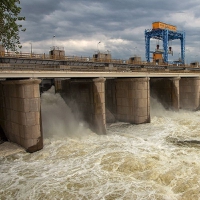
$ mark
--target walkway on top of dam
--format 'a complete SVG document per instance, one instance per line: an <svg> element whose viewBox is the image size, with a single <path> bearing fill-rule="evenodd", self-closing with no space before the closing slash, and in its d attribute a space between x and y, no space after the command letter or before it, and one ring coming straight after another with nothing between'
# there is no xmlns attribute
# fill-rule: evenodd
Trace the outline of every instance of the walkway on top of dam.
<svg viewBox="0 0 200 200"><path fill-rule="evenodd" d="M25 70L25 71L20 70L20 71L11 70L7 71L3 70L2 72L0 69L0 78L51 78L100 78L98 77L105 78L132 78L147 77L151 78L152 77L160 77L158 78L171 77L199 77L200 79L200 73L196 73L178 72L174 73L164 72L111 72L97 72L92 72L86 71L88 72L78 71L35 71L29 71Z"/></svg>

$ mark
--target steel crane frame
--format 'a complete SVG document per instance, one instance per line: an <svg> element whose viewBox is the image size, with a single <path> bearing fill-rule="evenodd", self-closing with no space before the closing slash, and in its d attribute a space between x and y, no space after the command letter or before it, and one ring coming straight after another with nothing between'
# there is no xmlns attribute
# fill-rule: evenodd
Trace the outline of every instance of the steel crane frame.
<svg viewBox="0 0 200 200"><path fill-rule="evenodd" d="M185 64L185 32L183 31L174 31L166 29L146 29L145 32L145 54L147 62L150 62L150 40L151 38L161 40L163 41L163 58L165 63L168 63L168 44L170 40L180 39L181 43L181 59L180 63Z"/></svg>

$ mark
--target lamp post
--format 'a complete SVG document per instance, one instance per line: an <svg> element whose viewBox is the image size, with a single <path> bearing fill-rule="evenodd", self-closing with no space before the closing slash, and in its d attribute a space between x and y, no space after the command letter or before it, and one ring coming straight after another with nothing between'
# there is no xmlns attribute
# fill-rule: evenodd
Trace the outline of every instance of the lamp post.
<svg viewBox="0 0 200 200"><path fill-rule="evenodd" d="M54 47L55 43L54 45L55 38L55 34L52 38L52 45L53 49Z"/></svg>
<svg viewBox="0 0 200 200"><path fill-rule="evenodd" d="M195 59L196 67L198 67L198 63L197 59L198 55L195 55Z"/></svg>
<svg viewBox="0 0 200 200"><path fill-rule="evenodd" d="M179 53L178 55L178 59L179 63L181 61L181 57L180 54L182 53Z"/></svg>
<svg viewBox="0 0 200 200"><path fill-rule="evenodd" d="M137 54L136 56L136 51L137 47L134 47L134 51L135 53L134 55L136 58Z"/></svg>
<svg viewBox="0 0 200 200"><path fill-rule="evenodd" d="M31 47L31 57L32 55L32 43L30 43Z"/></svg>
<svg viewBox="0 0 200 200"><path fill-rule="evenodd" d="M188 65L188 56L186 54L186 65ZM190 54L190 50L188 49L186 49L186 53L188 51Z"/></svg>
<svg viewBox="0 0 200 200"><path fill-rule="evenodd" d="M102 42L99 41L97 44L97 52L99 52L98 45Z"/></svg>

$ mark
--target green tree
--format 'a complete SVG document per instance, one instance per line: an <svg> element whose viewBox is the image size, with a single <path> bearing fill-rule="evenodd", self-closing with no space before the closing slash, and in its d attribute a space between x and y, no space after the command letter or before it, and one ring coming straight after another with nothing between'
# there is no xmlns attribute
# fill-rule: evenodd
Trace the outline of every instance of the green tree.
<svg viewBox="0 0 200 200"><path fill-rule="evenodd" d="M22 26L22 25L17 24L21 21L25 20L25 17L21 17L19 16L21 9L19 6L20 2L20 0L0 0L0 41L4 47L8 50L17 51L17 49L22 47L19 40L20 40L19 33L21 31L25 31Z"/></svg>

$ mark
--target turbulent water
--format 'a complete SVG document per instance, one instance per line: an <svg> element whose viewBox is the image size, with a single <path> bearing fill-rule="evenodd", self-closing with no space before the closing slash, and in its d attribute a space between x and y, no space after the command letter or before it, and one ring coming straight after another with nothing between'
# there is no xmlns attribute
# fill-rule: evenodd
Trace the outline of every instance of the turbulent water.
<svg viewBox="0 0 200 200"><path fill-rule="evenodd" d="M53 89L42 95L42 111L44 134L44 149L38 152L30 154L23 151L8 156L4 155L0 155L0 199L17 200L52 200L56 199L79 200L151 200L155 199L166 200L193 200L200 199L200 126L199 122L200 116L200 112L178 111L180 112L167 111L155 100L151 98L151 124L133 125L125 123L115 123L107 126L107 135L97 135L89 130L85 124L81 122L77 122L73 114L58 94L54 94Z"/></svg>

